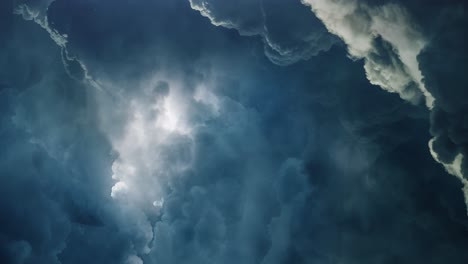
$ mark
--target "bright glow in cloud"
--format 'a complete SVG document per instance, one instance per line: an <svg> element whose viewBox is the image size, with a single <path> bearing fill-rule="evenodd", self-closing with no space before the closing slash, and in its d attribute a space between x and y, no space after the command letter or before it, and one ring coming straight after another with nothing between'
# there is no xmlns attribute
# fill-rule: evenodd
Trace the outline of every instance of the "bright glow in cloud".
<svg viewBox="0 0 468 264"><path fill-rule="evenodd" d="M243 263L255 262L270 263L294 261L289 257L306 259L310 252L324 252L317 262L346 248L351 252L369 251L376 243L352 243L368 235L368 229L383 231L385 241L395 241L387 234L388 226L380 226L368 212L385 212L398 207L384 194L399 195L395 200L409 202L408 208L414 208L404 192L383 191L391 184L399 181L378 182L378 177L364 175L367 182L363 188L357 177L348 182L341 174L362 176L362 172L372 166L374 151L364 143L341 135L334 125L322 131L319 123L309 123L309 114L320 108L309 108L309 95L310 89L296 89L298 93L290 98L286 89L282 89L291 75L269 78L263 64L261 70L251 65L251 56L240 64L246 68L236 71L237 64L225 59L212 68L243 83L225 89L239 89L234 96L217 97L210 82L196 83L207 75L184 81L192 77L188 73L167 75L160 74L141 84L131 78L120 82L112 80L101 87L113 87L105 93L100 89L84 89L79 93L95 92L86 99L97 99L96 111L90 111L93 116L97 112L101 119L79 131L96 130L95 123L107 137L118 155L111 167L114 187L105 182L103 201L96 201L98 209L84 207L84 217L90 216L92 225L105 225L98 228L79 225L79 238L94 242L88 247L95 252L109 248L112 255L119 251L119 261L102 261L106 263L142 264L147 263L224 263L231 261ZM356 38L355 53L366 60L366 72L371 82L390 90L416 83L416 89L400 91L410 101L422 95L417 87L420 73L413 55L413 43L393 40L406 37L403 31L389 27L393 21L391 9L388 14L374 19L362 35L353 33L354 26L343 23L351 29L342 33L348 38ZM109 167L108 142L99 137L106 147L99 155L107 160L96 175L108 178ZM381 39L390 47L398 47L384 64L373 56L384 57L385 51L374 42ZM127 250L115 250L109 246L113 241L106 232L108 226L118 229L116 239ZM454 162L446 167L448 171L461 177L462 156L458 155ZM366 18L355 15L352 4L357 2L349 1L350 9L335 8L334 12L352 16L367 23ZM410 237L417 237L420 231L406 230L407 222L396 217L394 229L409 231ZM66 233L54 255L66 247L75 249L73 238ZM96 157L87 153L95 148L92 141L80 151L91 160ZM348 238L345 246L334 247L335 238L341 239L343 231ZM24 243L26 258L37 252L37 247ZM334 233L337 223L341 224L343 220L350 221L350 227ZM100 208L112 211L112 216L101 218ZM255 107L243 105L234 98L248 99ZM92 86L101 84L90 77L82 81ZM287 57L289 50L278 47L277 52ZM369 38L367 32L378 32L379 38ZM269 87L272 80L278 80L281 87ZM383 201L388 198L385 203L367 204L368 200ZM168 68L175 72L180 65L175 63ZM264 38L274 50L276 43L270 43L269 35ZM331 141L317 134L322 133L330 134ZM314 164L316 159L327 159L326 163ZM309 239L325 242L323 248ZM85 167L89 164L78 161L76 166ZM413 239L402 247L418 243ZM412 216L426 215L417 210ZM147 68L141 67L142 74L147 74ZM71 149L70 160L76 160ZM402 183L406 183L409 177L404 177ZM346 201L344 209L340 201ZM361 258L353 262L363 263ZM267 93L276 93L271 98ZM429 243L422 243L424 249ZM421 252L417 246L415 252Z"/></svg>
<svg viewBox="0 0 468 264"><path fill-rule="evenodd" d="M114 149L119 155L112 165L112 177L116 182L112 188L110 195L120 206L125 215L131 216L131 220L125 220L136 224L134 232L140 233L141 241L137 252L146 254L150 251L149 247L153 237L153 231L148 219L147 211L159 216L164 204L164 188L169 180L187 169L190 164L192 143L191 138L193 128L188 121L189 107L194 99L189 95L184 94L183 85L175 81L168 81L159 75L131 89L114 85L113 89L115 96L109 97L107 93L95 90L101 104L100 113L101 119L106 121L101 124L103 130L108 136ZM139 257L131 255L126 263L143 263Z"/></svg>
<svg viewBox="0 0 468 264"><path fill-rule="evenodd" d="M128 186L123 182L119 181L112 187L111 196L112 198L117 199L120 197L122 198L125 195L128 190Z"/></svg>
<svg viewBox="0 0 468 264"><path fill-rule="evenodd" d="M190 119L196 110L198 104L204 105L210 111L203 116L216 116L220 110L221 103L217 96L208 89L209 84L198 86L193 92L185 90L184 85L176 80L169 79L159 74L133 89L122 89L122 95L116 104L113 98L109 98L106 93L98 92L102 107L101 112L102 128L109 136L113 147L118 154L118 158L114 162L112 167L113 179L117 181L112 190L111 194L113 198L120 198L119 193L123 193L134 202L151 206L159 210L162 206L163 200L161 187L167 179L184 171L189 168L191 162L192 138L194 130L203 120L194 121ZM106 120L121 120L118 124ZM111 111L117 107L119 111ZM114 87L115 91L120 88Z"/></svg>
<svg viewBox="0 0 468 264"><path fill-rule="evenodd" d="M122 133L113 133L114 126L104 128L111 136L112 144L119 156L112 166L113 178L118 181L112 191L112 197L116 193L123 190L139 202L151 203L151 201L158 201L162 199L160 191L155 186L159 186L158 181L165 173L167 167L174 164L164 164L164 152L171 149L174 140L179 137L189 138L192 130L187 119L187 108L190 98L182 96L181 86L176 82L164 83L162 90L156 91L151 90L158 85L157 78L147 83L145 87L140 87L143 94L129 95L134 97L127 103L123 101L119 103L122 109L121 114L126 115ZM103 118L110 118L107 111L103 110ZM177 169L183 169L183 165ZM123 118L121 115L116 118ZM150 190L148 186L153 186Z"/></svg>
<svg viewBox="0 0 468 264"><path fill-rule="evenodd" d="M160 110L160 115L157 119L156 123L156 127L160 127L168 132L173 133L177 133L185 135L190 135L191 129L187 123L185 110L183 105L187 103L179 98L181 97L174 94L170 94L166 99L165 97L162 107L156 104L152 108Z"/></svg>

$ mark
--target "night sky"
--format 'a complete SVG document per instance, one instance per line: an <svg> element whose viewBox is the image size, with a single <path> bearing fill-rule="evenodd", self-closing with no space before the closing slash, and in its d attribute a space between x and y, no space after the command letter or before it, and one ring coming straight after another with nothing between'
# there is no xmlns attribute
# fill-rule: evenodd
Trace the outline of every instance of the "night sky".
<svg viewBox="0 0 468 264"><path fill-rule="evenodd" d="M0 0L0 264L401 264L468 264L468 102L468 1L460 0Z"/></svg>

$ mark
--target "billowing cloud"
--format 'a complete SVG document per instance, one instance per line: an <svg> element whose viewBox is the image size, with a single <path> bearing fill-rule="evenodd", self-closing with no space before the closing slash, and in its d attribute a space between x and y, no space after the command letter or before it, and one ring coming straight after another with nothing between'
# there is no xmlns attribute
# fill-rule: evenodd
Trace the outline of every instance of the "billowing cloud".
<svg viewBox="0 0 468 264"><path fill-rule="evenodd" d="M216 21L273 40L266 48L258 45L258 38L247 38L223 27L214 27L192 7L203 2L181 0L167 1L112 1L112 9L107 1L56 1L37 6L28 3L20 16L11 14L11 30L0 33L7 42L0 51L0 112L1 137L0 188L0 263L122 263L126 264L177 263L389 263L464 263L468 260L464 206L457 179L447 176L427 150L429 116L424 106L410 104L370 84L362 68L366 62L349 60L341 45L333 45L328 52L310 53L314 43L301 42L315 30L334 41L306 5L264 1L262 23L251 1L240 2L238 7L215 1L204 10ZM366 54L378 65L391 64L392 74L405 74L415 83L406 61L381 36L371 40L372 49ZM273 42L285 51L292 47L295 52L279 56L280 64L298 62L287 67L279 67L257 56L270 48ZM77 71L70 70L70 61L62 62L64 49L80 63ZM54 33L68 37L64 48L54 40ZM32 12L39 21L24 20L24 14ZM435 86L425 79L428 89L436 96ZM314 23L312 28L298 25L309 20ZM438 51L426 43L428 55ZM450 162L451 152L439 159ZM391 8L388 18L398 18ZM281 28L279 16L288 22ZM424 97L416 84L413 91ZM268 32L257 28L267 24Z"/></svg>
<svg viewBox="0 0 468 264"><path fill-rule="evenodd" d="M246 0L229 3L223 1L211 0L190 0L191 7L199 12L204 16L209 18L214 25L235 29L242 35L253 36L257 35L261 37L264 43L266 56L273 62L280 65L288 65L296 62L300 60L306 60L312 56L316 55L320 52L329 50L337 41L331 34L329 34L315 16L303 8L298 0L291 1L271 0Z"/></svg>
<svg viewBox="0 0 468 264"><path fill-rule="evenodd" d="M440 32L429 41L422 34L411 20L411 16L404 8L397 4L369 5L364 2L356 1L339 1L303 0L323 22L329 31L340 37L347 45L350 56L354 58L364 59L366 74L370 82L390 92L397 92L403 99L416 103L423 97L431 113L431 132L435 137L429 142L429 147L434 159L443 164L449 173L461 178L464 188L465 196L468 197L467 184L462 167L464 160L463 140L456 135L462 135L466 132L459 124L464 115L465 110L459 98L463 98L459 92L446 91L440 88L441 82L439 78L446 79L444 86L448 85L459 91L463 90L465 84L456 77L461 75L454 72L452 67L461 68L455 61L446 61L456 57L463 57L465 53L460 48L456 54L446 58L436 54L441 51L445 52L453 48L441 47L439 39L443 38L448 34ZM449 73L431 65L439 65L446 64L451 65ZM463 17L464 10L463 6L457 6L455 16ZM456 31L458 26L464 23L457 20L454 28L446 29L450 32ZM456 80L456 84L449 84L452 78ZM436 45L435 54L427 55L432 51ZM442 13L442 19L446 19L448 15ZM429 61L437 59L442 60L435 63ZM424 65L419 65L422 58ZM450 17L449 21L455 20Z"/></svg>
<svg viewBox="0 0 468 264"><path fill-rule="evenodd" d="M341 38L346 43L351 58L364 59L367 78L371 83L377 85L390 92L398 93L404 99L417 104L422 96L428 107L432 107L434 99L428 91L422 81L422 76L418 66L417 57L426 44L426 40L414 25L405 9L396 4L387 4L380 6L372 7L358 1L347 1L303 0L303 3L309 5L317 16L324 23L328 30Z"/></svg>
<svg viewBox="0 0 468 264"><path fill-rule="evenodd" d="M419 56L424 77L424 81L429 89L436 99L435 106L431 114L431 133L434 137L430 143L430 148L435 158L446 167L448 172L460 178L463 183L466 202L468 207L468 183L466 154L467 156L468 131L466 127L468 104L462 98L468 97L468 80L464 71L468 55L464 48L467 44L466 39L457 37L466 35L466 6L457 6L445 9L441 17L443 22L438 27L430 43Z"/></svg>

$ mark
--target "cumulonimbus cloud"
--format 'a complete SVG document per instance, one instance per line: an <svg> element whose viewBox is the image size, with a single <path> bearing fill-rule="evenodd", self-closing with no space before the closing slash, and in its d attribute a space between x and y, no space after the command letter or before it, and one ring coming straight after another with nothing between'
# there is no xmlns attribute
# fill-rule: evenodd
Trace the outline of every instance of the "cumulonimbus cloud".
<svg viewBox="0 0 468 264"><path fill-rule="evenodd" d="M173 50L137 50L146 58L167 56L171 62L163 63L166 73L146 66L137 59L122 63L131 74L116 74L119 55L132 56L126 44L115 51L109 50L110 63L105 66L111 74L104 76L90 58L95 55L94 44L82 53L73 30L69 31L70 51L76 51L89 68L101 87L112 87L113 98L91 87L93 79L82 80L85 85L73 91L96 101L96 108L85 112L93 120L73 130L73 147L81 150L80 155L74 154L75 149L65 149L68 157L73 157L72 169L79 169L78 181L87 176L90 182L76 198L80 199L95 194L98 185L108 203L94 207L74 214L80 224L74 234L65 233L57 239L58 249L65 252L58 257L65 263L91 262L136 264L147 263L311 263L320 262L372 263L407 258L408 253L421 252L435 244L453 246L453 251L443 253L431 250L424 258L444 259L453 252L463 252L464 244L452 243L463 239L446 235L447 221L438 219L419 209L417 200L423 200L425 207L427 195L417 199L389 185L402 184L419 194L412 184L420 179L401 172L406 170L403 159L395 165L395 152L390 158L382 157L374 144L358 142L334 120L334 113L324 114L317 123L310 120L323 109L352 112L356 122L377 130L363 136L369 142L374 137L383 137L386 146L395 144L385 134L407 143L417 157L422 151L399 134L410 135L397 120L407 117L407 111L397 111L391 106L400 106L397 96L386 97L385 93L368 86L360 65L356 67L345 57L324 54L317 59L340 58L327 63L304 62L306 68L324 69L331 74L322 76L323 71L273 67L269 62L256 65L246 51L238 54L238 50L222 47L223 55L207 64L213 64L213 75L208 74L206 64L191 59L182 63L173 56L193 47L194 41L180 41L181 37L208 31L212 25L188 7L186 0L181 0L191 17L204 26L191 23L188 30L178 31L179 23L172 23L175 16L180 14L180 8L167 12L164 0L153 9L147 6L159 1L137 1L125 4L122 12L134 17L143 8L159 11L164 23L158 20L143 31L145 36L155 34L158 44L171 38L167 30L159 31L152 26L172 24L176 42L187 42ZM22 124L34 123L35 116L41 121L33 132L51 136L50 146L63 146L57 139L68 136L69 122L52 116L52 123L47 123L49 114L66 112L59 108L45 107ZM375 49L370 56L375 64L389 65L395 73L411 78L407 68L389 43L380 36L371 42ZM67 97L72 103L74 97L67 94L44 101L43 96L33 96L56 89L54 82L48 82L24 103L54 105ZM122 18L104 3L97 16L110 16L104 28L117 22L116 29L118 33L133 31L136 27L124 28L118 22ZM37 251L37 244L29 244L26 239L12 244L20 260ZM132 38L133 34L118 36L111 34L97 40L90 36L91 42L113 43ZM280 44L299 49L291 56L287 52L278 58L290 62L304 55L301 45ZM203 50L211 49L210 42L217 43L217 34L226 30L214 30L208 36L204 35ZM82 131L96 131L96 124L105 138L88 141ZM329 108L308 108L333 99L332 94L341 98ZM424 164L431 170L438 165L425 161L416 163L409 172L420 172L417 166ZM364 175L377 155L382 162L389 159L393 164L379 164ZM78 20L88 20L98 28L100 24L88 17L74 18L75 28L84 26ZM408 89L415 92L414 101L425 96L412 82ZM264 69L289 73L263 77ZM54 212L42 211L36 215L59 219ZM269 27L268 37L278 43L277 32ZM57 55L57 68L62 69L58 49L49 41ZM400 207L394 205L404 205L414 209L399 215ZM76 10L72 6L60 15L67 18ZM55 21L51 12L50 27L59 26L61 19ZM107 158L105 163L94 164L92 159ZM99 212L100 207L113 212L110 216ZM296 0L300 7L312 17L313 13ZM96 151L98 141L109 147ZM59 178L76 185L61 173L57 173ZM56 4L69 5L70 1L56 1L52 7ZM68 125L54 131L55 123ZM72 117L79 120L84 116L76 112ZM59 187L54 180L48 186L54 189ZM382 98L392 100L391 104L382 104ZM120 153L107 155L111 147ZM102 252L110 252L111 258L103 258ZM433 223L429 232L424 225L428 222ZM293 1L277 0L283 6ZM99 1L84 1L93 7ZM346 103L360 105L360 111ZM95 184L100 180L106 180L109 184ZM401 232L409 239L401 242ZM57 148L54 153L63 154L63 149ZM135 69L144 73L134 77ZM377 107L370 106L374 100L379 103ZM266 12L272 12L271 7L264 6ZM47 40L47 33L37 31ZM52 250L51 256L56 257L58 251ZM35 220L29 225L37 229ZM397 245L388 251L388 244ZM169 47L176 43L169 39ZM367 252L363 256L354 252ZM12 201L21 199L18 194ZM127 10L139 5L139 9ZM255 2L247 0L245 5Z"/></svg>
<svg viewBox="0 0 468 264"><path fill-rule="evenodd" d="M368 80L373 84L379 86L387 91L399 94L402 99L415 103L424 99L429 111L439 112L440 98L434 96L426 86L427 77L421 72L418 57L425 49L429 42L412 20L410 14L401 6L397 4L386 4L379 6L370 6L364 2L356 0L301 0L304 4L310 6L312 10L324 24L330 32L341 38L347 44L349 55L353 58L365 60L364 66ZM461 179L467 206L468 206L468 183L462 169L464 161L464 156L462 152L455 152L449 160L442 159L440 151L444 151L443 147L438 148L433 145L442 141L446 138L437 134L429 143L430 151L435 160L443 165L447 172ZM435 128L433 117L430 125ZM446 118L450 121L455 115ZM452 141L452 145L458 144Z"/></svg>

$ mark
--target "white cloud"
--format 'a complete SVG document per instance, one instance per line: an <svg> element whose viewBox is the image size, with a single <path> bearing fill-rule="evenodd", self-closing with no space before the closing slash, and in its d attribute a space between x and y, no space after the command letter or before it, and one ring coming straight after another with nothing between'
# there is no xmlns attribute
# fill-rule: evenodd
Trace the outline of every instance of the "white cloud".
<svg viewBox="0 0 468 264"><path fill-rule="evenodd" d="M125 264L143 264L144 262L143 263L142 259L135 255L132 255L128 257L127 260Z"/></svg>
<svg viewBox="0 0 468 264"><path fill-rule="evenodd" d="M429 142L429 147L431 154L435 160L439 163L443 165L447 172L459 178L463 185L462 189L464 194L465 199L465 203L467 206L467 215L468 213L468 181L463 175L461 166L464 159L464 156L460 153L457 154L457 155L452 162L453 163L448 164L443 162L439 159L439 156L435 151L433 147L433 143L438 139L436 138L432 138Z"/></svg>
<svg viewBox="0 0 468 264"><path fill-rule="evenodd" d="M55 43L61 50L63 64L69 75L73 78L72 73L68 72L69 63L78 63L84 74L82 81L85 85L95 88L93 92L98 102L98 115L101 121L98 127L108 136L114 151L118 152L118 157L112 164L112 177L116 182L110 191L110 195L117 203L119 210L116 215L120 228L131 235L134 251L139 254L147 254L149 250L149 245L153 238L152 228L145 210L151 210L156 213L160 213L163 203L161 187L167 174L174 174L186 168L189 159L170 156L174 149L181 146L188 147L182 151L190 151L190 139L191 127L188 121L188 107L194 99L192 94L185 95L181 88L182 84L176 81L171 81L171 91L167 94L155 92L154 89L159 76L133 89L129 89L113 82L101 82L90 75L86 64L78 58L71 56L67 47L69 37L65 34L61 34L50 25L47 15L47 10L53 1L48 0L36 5L19 5L15 10L15 14L21 15L25 20L32 21L44 29ZM137 255L130 255L126 262L130 264L144 263Z"/></svg>
<svg viewBox="0 0 468 264"><path fill-rule="evenodd" d="M128 187L126 183L122 181L119 181L113 186L111 192L111 196L112 198L117 199L120 197L124 197L124 196L128 191Z"/></svg>
<svg viewBox="0 0 468 264"><path fill-rule="evenodd" d="M388 4L377 7L371 7L354 0L301 0L304 4L309 5L317 16L325 25L330 32L338 36L346 43L350 56L357 59L364 59L366 75L371 83L379 86L387 91L399 94L401 98L416 103L423 94L427 107L432 108L434 100L422 81L422 77L417 60L418 55L426 44L426 40L413 24L407 12L397 4ZM375 45L375 41L379 38L392 47L383 50Z"/></svg>

